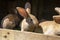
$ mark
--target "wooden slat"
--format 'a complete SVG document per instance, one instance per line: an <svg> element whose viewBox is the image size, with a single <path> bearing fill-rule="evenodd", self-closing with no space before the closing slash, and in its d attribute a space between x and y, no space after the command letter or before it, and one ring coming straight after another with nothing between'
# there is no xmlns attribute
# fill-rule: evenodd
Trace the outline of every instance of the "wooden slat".
<svg viewBox="0 0 60 40"><path fill-rule="evenodd" d="M4 29L0 29L0 40L60 40L60 37L58 36L54 36L44 35L39 33L27 32L22 32L15 30L16 31L12 30Z"/></svg>

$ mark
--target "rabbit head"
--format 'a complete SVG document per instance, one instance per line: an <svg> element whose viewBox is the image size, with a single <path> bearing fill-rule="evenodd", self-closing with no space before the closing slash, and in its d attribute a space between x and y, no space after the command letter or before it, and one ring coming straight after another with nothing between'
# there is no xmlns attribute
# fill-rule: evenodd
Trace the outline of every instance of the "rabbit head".
<svg viewBox="0 0 60 40"><path fill-rule="evenodd" d="M28 13L27 12L24 8L18 7L17 8L17 9L20 14L20 15L24 17L25 20L26 18L26 22L31 25L34 24L33 21L35 18L36 20L35 16L32 15Z"/></svg>
<svg viewBox="0 0 60 40"><path fill-rule="evenodd" d="M26 20L27 23L32 25L33 24L38 24L38 22L37 18L33 15L31 13L31 4L28 2L26 2L25 7L25 9L21 7L16 7L21 16L22 16L27 19Z"/></svg>
<svg viewBox="0 0 60 40"><path fill-rule="evenodd" d="M28 2L26 2L25 7L26 12L28 13L29 17L28 19L32 19L30 20L34 22L34 24L38 23L38 22L37 18L33 15L31 13L31 4Z"/></svg>

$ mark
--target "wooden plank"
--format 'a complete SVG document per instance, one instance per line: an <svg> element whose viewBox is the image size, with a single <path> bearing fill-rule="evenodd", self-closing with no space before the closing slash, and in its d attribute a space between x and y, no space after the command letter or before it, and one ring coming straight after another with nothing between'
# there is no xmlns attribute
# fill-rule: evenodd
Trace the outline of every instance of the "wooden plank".
<svg viewBox="0 0 60 40"><path fill-rule="evenodd" d="M44 35L39 33L27 32L22 32L15 30L4 29L0 29L0 40L60 40L60 36L56 36Z"/></svg>
<svg viewBox="0 0 60 40"><path fill-rule="evenodd" d="M2 34L2 40L14 40L14 31L12 30L1 30Z"/></svg>

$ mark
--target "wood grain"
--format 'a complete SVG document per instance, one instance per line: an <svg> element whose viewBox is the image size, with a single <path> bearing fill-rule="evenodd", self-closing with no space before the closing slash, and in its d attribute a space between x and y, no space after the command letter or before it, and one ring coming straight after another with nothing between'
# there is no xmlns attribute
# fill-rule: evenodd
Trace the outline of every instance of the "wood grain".
<svg viewBox="0 0 60 40"><path fill-rule="evenodd" d="M22 32L15 30L4 29L0 29L0 40L60 40L60 37L59 36L55 36L45 35L39 33L27 32Z"/></svg>

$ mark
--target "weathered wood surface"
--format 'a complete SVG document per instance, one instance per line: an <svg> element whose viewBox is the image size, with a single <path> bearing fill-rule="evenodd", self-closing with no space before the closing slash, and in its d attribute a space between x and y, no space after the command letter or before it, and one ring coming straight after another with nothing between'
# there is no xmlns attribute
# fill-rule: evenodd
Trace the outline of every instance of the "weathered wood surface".
<svg viewBox="0 0 60 40"><path fill-rule="evenodd" d="M53 36L45 35L38 33L26 32L22 32L15 30L16 31L12 30L4 29L0 29L0 40L60 40L60 37L58 36Z"/></svg>

